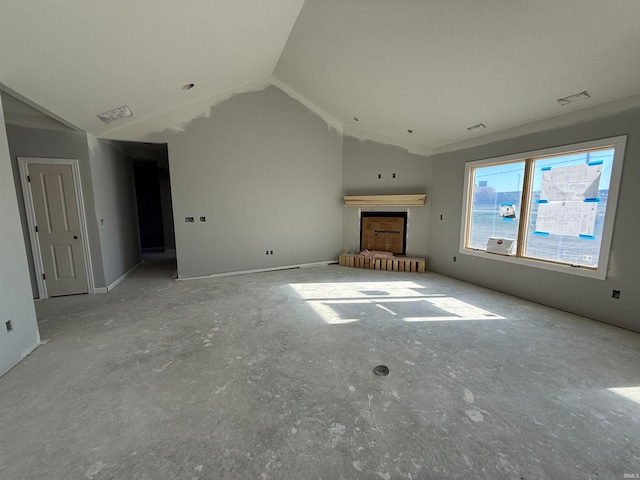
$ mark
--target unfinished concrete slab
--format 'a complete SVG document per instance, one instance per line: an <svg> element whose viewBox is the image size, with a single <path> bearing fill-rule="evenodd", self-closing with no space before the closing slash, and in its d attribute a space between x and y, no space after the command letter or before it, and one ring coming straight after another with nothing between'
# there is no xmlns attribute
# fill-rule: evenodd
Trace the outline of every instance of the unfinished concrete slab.
<svg viewBox="0 0 640 480"><path fill-rule="evenodd" d="M151 260L109 294L55 298L36 303L42 338L50 340L0 380L0 478L5 479L386 479L613 479L640 473L640 335L435 274L372 271L333 266L178 282L172 281L173 262ZM388 376L377 376L372 370L381 363L389 368Z"/></svg>

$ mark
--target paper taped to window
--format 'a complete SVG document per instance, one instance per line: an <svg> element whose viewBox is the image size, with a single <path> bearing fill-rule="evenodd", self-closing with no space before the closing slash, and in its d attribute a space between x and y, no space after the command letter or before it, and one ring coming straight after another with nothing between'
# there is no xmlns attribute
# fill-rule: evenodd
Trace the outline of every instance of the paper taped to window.
<svg viewBox="0 0 640 480"><path fill-rule="evenodd" d="M544 232L550 234L570 236L594 236L598 202L570 201L561 202L555 201L545 203L539 203L538 208L535 230L538 232Z"/></svg>
<svg viewBox="0 0 640 480"><path fill-rule="evenodd" d="M584 164L580 165L561 167L549 167L543 168L540 195L540 199L551 201L582 201L588 198L598 197L598 191L603 165L599 164L593 165Z"/></svg>

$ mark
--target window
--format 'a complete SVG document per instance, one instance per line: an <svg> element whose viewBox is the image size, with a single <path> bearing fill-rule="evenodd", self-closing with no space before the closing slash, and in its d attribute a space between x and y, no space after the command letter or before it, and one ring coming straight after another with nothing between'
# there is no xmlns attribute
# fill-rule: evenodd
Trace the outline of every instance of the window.
<svg viewBox="0 0 640 480"><path fill-rule="evenodd" d="M466 163L465 184L460 252L510 262L605 279L626 139L626 135L597 141Z"/></svg>

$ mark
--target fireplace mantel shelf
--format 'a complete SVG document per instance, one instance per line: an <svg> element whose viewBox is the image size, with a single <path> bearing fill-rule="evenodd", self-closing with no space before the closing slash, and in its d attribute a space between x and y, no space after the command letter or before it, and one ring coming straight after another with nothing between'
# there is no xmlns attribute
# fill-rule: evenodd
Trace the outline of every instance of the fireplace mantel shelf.
<svg viewBox="0 0 640 480"><path fill-rule="evenodd" d="M411 194L409 195L354 195L344 196L344 206L424 206L426 197L426 194Z"/></svg>

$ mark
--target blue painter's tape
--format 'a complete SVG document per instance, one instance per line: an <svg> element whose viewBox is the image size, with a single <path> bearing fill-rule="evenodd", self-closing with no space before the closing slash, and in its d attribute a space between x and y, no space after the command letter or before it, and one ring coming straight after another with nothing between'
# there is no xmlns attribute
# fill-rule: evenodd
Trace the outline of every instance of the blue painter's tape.
<svg viewBox="0 0 640 480"><path fill-rule="evenodd" d="M533 233L534 235L543 236L549 236L549 233L547 232L534 231Z"/></svg>
<svg viewBox="0 0 640 480"><path fill-rule="evenodd" d="M502 203L499 205L504 206L512 206L515 204L511 203Z"/></svg>
<svg viewBox="0 0 640 480"><path fill-rule="evenodd" d="M594 161L589 161L587 165L590 166L600 165L604 163L603 162L602 160L598 160Z"/></svg>
<svg viewBox="0 0 640 480"><path fill-rule="evenodd" d="M548 167L542 167L541 169L542 171L546 171L551 170L552 167L550 166L546 166Z"/></svg>
<svg viewBox="0 0 640 480"><path fill-rule="evenodd" d="M536 200L536 203L540 204L541 203L548 203L548 200L544 199L540 199Z"/></svg>
<svg viewBox="0 0 640 480"><path fill-rule="evenodd" d="M587 198L583 200L585 201L583 202L600 202L600 198Z"/></svg>
<svg viewBox="0 0 640 480"><path fill-rule="evenodd" d="M590 240L595 240L595 236L591 235L589 235L579 234L579 238Z"/></svg>
<svg viewBox="0 0 640 480"><path fill-rule="evenodd" d="M508 218L510 217L504 217L500 220L505 221L515 221L516 219L512 217Z"/></svg>

